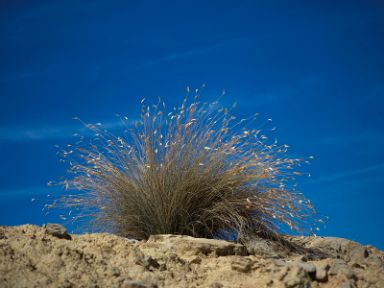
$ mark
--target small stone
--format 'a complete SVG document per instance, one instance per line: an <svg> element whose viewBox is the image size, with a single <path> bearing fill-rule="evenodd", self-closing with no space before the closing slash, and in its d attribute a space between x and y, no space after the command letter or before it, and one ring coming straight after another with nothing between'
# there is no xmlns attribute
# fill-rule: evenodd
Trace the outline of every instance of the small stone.
<svg viewBox="0 0 384 288"><path fill-rule="evenodd" d="M7 239L6 235L5 234L4 230L1 229L0 232L0 240L3 239Z"/></svg>
<svg viewBox="0 0 384 288"><path fill-rule="evenodd" d="M135 263L144 267L149 270L150 270L153 268L157 269L160 268L160 265L157 260L151 257L152 256L144 255L140 250L136 250L138 251L135 251L135 257L136 259Z"/></svg>
<svg viewBox="0 0 384 288"><path fill-rule="evenodd" d="M326 282L328 277L327 273L329 268L330 267L328 263L324 262L319 262L321 263L316 264L316 270L315 279L320 282Z"/></svg>
<svg viewBox="0 0 384 288"><path fill-rule="evenodd" d="M284 277L283 282L285 286L285 287L289 288L310 287L310 282L311 282L308 275L304 270L304 269L298 266L291 266L288 271L287 275Z"/></svg>
<svg viewBox="0 0 384 288"><path fill-rule="evenodd" d="M125 238L126 241L130 244L135 244L141 242L139 240L132 238Z"/></svg>
<svg viewBox="0 0 384 288"><path fill-rule="evenodd" d="M302 284L301 278L302 280L302 278L300 274L300 269L297 267L293 267L290 271L283 279L283 281L285 285L285 287L289 288L298 287ZM301 273L303 273L302 271Z"/></svg>
<svg viewBox="0 0 384 288"><path fill-rule="evenodd" d="M341 285L337 287L341 288L354 288L354 284L353 286L350 282L346 282L341 284L339 284Z"/></svg>
<svg viewBox="0 0 384 288"><path fill-rule="evenodd" d="M157 288L157 285L149 284L147 284L141 281L129 280L125 280L127 281L124 281L121 287L126 288Z"/></svg>
<svg viewBox="0 0 384 288"><path fill-rule="evenodd" d="M167 269L166 263L161 263L163 264L160 264L159 270L162 271L168 270Z"/></svg>
<svg viewBox="0 0 384 288"><path fill-rule="evenodd" d="M210 288L220 288L224 287L223 284L222 284L218 282L215 282L211 284Z"/></svg>
<svg viewBox="0 0 384 288"><path fill-rule="evenodd" d="M286 266L286 262L281 259L277 259L272 262L277 266L282 267Z"/></svg>
<svg viewBox="0 0 384 288"><path fill-rule="evenodd" d="M186 263L186 261L181 258L175 253L171 253L168 258L168 260L173 262L178 263L182 265L185 265Z"/></svg>
<svg viewBox="0 0 384 288"><path fill-rule="evenodd" d="M153 258L150 256L146 256L145 259L146 267L148 268L152 267L156 269L157 269L161 266L160 265L157 260Z"/></svg>
<svg viewBox="0 0 384 288"><path fill-rule="evenodd" d="M289 267L293 269L298 269L301 271L302 271L307 274L310 278L315 279L316 267L313 263L309 262L293 261L291 262L287 262L288 266Z"/></svg>
<svg viewBox="0 0 384 288"><path fill-rule="evenodd" d="M48 223L45 227L46 232L51 235L60 239L62 239L71 240L72 238L67 232L66 228L59 224Z"/></svg>
<svg viewBox="0 0 384 288"><path fill-rule="evenodd" d="M298 262L297 265L303 269L303 270L309 274L315 273L316 271L316 267L313 263L309 262Z"/></svg>
<svg viewBox="0 0 384 288"><path fill-rule="evenodd" d="M64 288L72 288L73 286L73 284L67 280L65 280L64 283L61 284L61 287Z"/></svg>
<svg viewBox="0 0 384 288"><path fill-rule="evenodd" d="M309 260L307 256L308 255L300 255L298 260L302 261L303 262L307 262Z"/></svg>
<svg viewBox="0 0 384 288"><path fill-rule="evenodd" d="M276 252L273 245L267 242L266 240L257 238L247 243L246 246L248 253L252 255L256 255L268 258L279 258L279 256Z"/></svg>
<svg viewBox="0 0 384 288"><path fill-rule="evenodd" d="M281 281L282 281L288 273L289 268L287 267L289 266L285 266L278 269L281 269L277 271L279 272L277 272L275 278Z"/></svg>
<svg viewBox="0 0 384 288"><path fill-rule="evenodd" d="M202 261L201 257L198 256L194 258L188 263L193 264L200 264Z"/></svg>
<svg viewBox="0 0 384 288"><path fill-rule="evenodd" d="M117 277L121 275L121 272L119 268L117 267L112 267L111 271L113 276Z"/></svg>
<svg viewBox="0 0 384 288"><path fill-rule="evenodd" d="M231 263L231 269L245 273L246 273L250 272L254 263L251 259L247 258L240 258L233 260Z"/></svg>

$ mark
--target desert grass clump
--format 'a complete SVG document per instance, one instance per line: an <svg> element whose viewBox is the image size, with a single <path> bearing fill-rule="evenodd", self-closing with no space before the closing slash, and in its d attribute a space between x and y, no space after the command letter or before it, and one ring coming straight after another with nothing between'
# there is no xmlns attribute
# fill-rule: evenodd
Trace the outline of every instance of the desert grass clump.
<svg viewBox="0 0 384 288"><path fill-rule="evenodd" d="M279 145L276 141L269 144L267 138L259 128L249 129L256 116L238 121L226 108L221 107L218 102L201 103L196 96L190 104L186 97L181 106L165 113L165 104L159 100L158 105L146 106L142 103L141 117L134 124L125 117L120 117L125 130L119 134L108 132L99 124L84 124L95 134L89 138L83 138L69 150L63 150L62 155L69 166L69 177L60 183L68 190L76 190L72 194L63 196L61 203L70 208L74 221L85 217L100 229L138 239L146 239L152 234L184 234L197 237L216 238L225 238L229 235L235 235L241 239L252 234L266 237L277 234L282 226L287 226L294 230L301 231L314 214L314 209L308 200L294 189L294 177L300 173L295 170L305 159L294 159L287 157L287 145Z"/></svg>

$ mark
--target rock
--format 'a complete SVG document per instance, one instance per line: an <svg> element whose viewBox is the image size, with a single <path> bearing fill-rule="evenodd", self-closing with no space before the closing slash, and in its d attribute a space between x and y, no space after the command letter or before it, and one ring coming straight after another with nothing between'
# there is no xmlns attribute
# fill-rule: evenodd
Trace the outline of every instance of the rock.
<svg viewBox="0 0 384 288"><path fill-rule="evenodd" d="M127 280L123 282L122 288L157 288L157 285L150 285L140 281L128 280Z"/></svg>
<svg viewBox="0 0 384 288"><path fill-rule="evenodd" d="M349 282L345 282L345 283L340 284L339 288L354 288L355 286Z"/></svg>
<svg viewBox="0 0 384 288"><path fill-rule="evenodd" d="M294 261L289 263L289 265L293 267L297 267L303 269L306 273L311 274L315 273L316 271L316 267L313 263L309 262L304 262Z"/></svg>
<svg viewBox="0 0 384 288"><path fill-rule="evenodd" d="M131 238L125 238L126 241L131 244L135 244L141 242L139 240Z"/></svg>
<svg viewBox="0 0 384 288"><path fill-rule="evenodd" d="M157 261L156 259L155 259L150 256L145 256L143 265L144 265L145 268L149 269L153 268L157 269L161 266L160 265Z"/></svg>
<svg viewBox="0 0 384 288"><path fill-rule="evenodd" d="M371 246L362 246L352 241L341 239L290 236L295 245L301 245L301 249L289 250L284 257L282 250L278 250L278 259L266 253L253 254L244 250L245 246L228 241L196 238L178 235L154 235L147 241L128 241L124 238L104 233L78 235L70 241L62 241L48 236L48 229L30 225L9 227L0 227L2 238L0 242L0 288L23 287L132 287L150 288L205 287L209 288L230 287L252 288L257 287L284 288L330 288L335 287L369 288L382 287L384 282L383 252ZM283 249L277 242L257 240L263 249Z"/></svg>
<svg viewBox="0 0 384 288"><path fill-rule="evenodd" d="M112 275L116 277L120 276L121 272L119 268L117 267L112 267L111 270Z"/></svg>
<svg viewBox="0 0 384 288"><path fill-rule="evenodd" d="M336 259L331 262L329 272L328 270L328 275L333 276L338 275L342 275L350 279L355 277L355 274L352 268L349 266L347 264L344 260L338 259Z"/></svg>
<svg viewBox="0 0 384 288"><path fill-rule="evenodd" d="M238 271L245 273L246 273L250 272L254 263L255 262L248 258L237 258L233 260L232 259L231 265L232 269Z"/></svg>
<svg viewBox="0 0 384 288"><path fill-rule="evenodd" d="M73 283L71 283L67 278L61 285L62 288L70 288L74 287Z"/></svg>
<svg viewBox="0 0 384 288"><path fill-rule="evenodd" d="M320 282L326 282L327 280L328 275L328 270L330 266L329 265L327 262L321 261L323 262L316 263L316 268L315 279Z"/></svg>
<svg viewBox="0 0 384 288"><path fill-rule="evenodd" d="M310 287L310 279L306 273L303 269L297 266L295 266L288 269L288 272L284 278L282 279L285 287L289 288L300 287Z"/></svg>
<svg viewBox="0 0 384 288"><path fill-rule="evenodd" d="M285 249L280 247L275 243L259 238L255 238L257 239L252 239L247 242L246 245L248 253L252 255L257 255L270 258L275 258L284 257L286 251L281 251Z"/></svg>
<svg viewBox="0 0 384 288"><path fill-rule="evenodd" d="M186 261L178 256L176 253L170 253L167 260L173 262L177 264L185 265L186 263ZM191 260L192 261L199 261L197 260L201 257L196 257Z"/></svg>
<svg viewBox="0 0 384 288"><path fill-rule="evenodd" d="M368 251L365 246L356 245L355 246L351 248L348 254L349 256L349 261L351 261L354 263L364 263L368 257L369 255Z"/></svg>
<svg viewBox="0 0 384 288"><path fill-rule="evenodd" d="M196 238L188 236L180 235L169 235L154 235L150 236L148 240L144 246L149 247L155 248L160 246L170 252L188 256L205 255L213 255L217 257L233 255L239 255L243 256L248 255L246 247L240 244L232 243L227 241L211 239L200 238Z"/></svg>
<svg viewBox="0 0 384 288"><path fill-rule="evenodd" d="M222 284L218 282L215 282L211 284L210 287L211 288L223 288L224 287L223 284Z"/></svg>
<svg viewBox="0 0 384 288"><path fill-rule="evenodd" d="M379 257L379 256L374 254L370 254L368 258L365 260L365 264L372 266L383 267L384 267L384 259Z"/></svg>
<svg viewBox="0 0 384 288"><path fill-rule="evenodd" d="M140 250L135 250L135 263L142 266L147 269L150 270L154 268L154 269L158 269L160 266L160 265L157 260L148 255L144 255L144 253Z"/></svg>
<svg viewBox="0 0 384 288"><path fill-rule="evenodd" d="M7 237L6 237L4 229L1 227L0 228L0 240L3 239L7 239Z"/></svg>
<svg viewBox="0 0 384 288"><path fill-rule="evenodd" d="M46 232L51 235L58 238L62 239L71 240L72 238L67 232L66 228L59 224L48 223L45 227Z"/></svg>
<svg viewBox="0 0 384 288"><path fill-rule="evenodd" d="M188 262L191 264L201 264L202 260L201 257L197 256L198 257L195 257L191 260Z"/></svg>

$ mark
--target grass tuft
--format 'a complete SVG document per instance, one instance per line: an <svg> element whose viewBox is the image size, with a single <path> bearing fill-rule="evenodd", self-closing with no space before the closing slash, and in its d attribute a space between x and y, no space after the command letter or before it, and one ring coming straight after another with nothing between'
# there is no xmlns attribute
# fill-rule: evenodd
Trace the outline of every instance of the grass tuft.
<svg viewBox="0 0 384 288"><path fill-rule="evenodd" d="M63 196L61 203L70 209L74 220L91 217L92 223L102 230L111 231L119 235L146 240L151 234L181 234L209 238L225 238L233 234L240 240L255 234L264 237L275 236L284 225L301 232L313 218L315 211L310 202L300 193L294 190L295 175L301 174L296 169L305 159L294 159L287 156L287 145L279 145L276 141L271 144L260 128L248 129L256 119L256 115L246 119L236 120L229 110L220 106L218 102L201 103L196 96L190 104L186 97L181 106L165 113L165 104L159 100L158 105L146 106L142 103L140 119L133 124L125 118L120 118L125 129L118 135L108 132L99 124L85 126L95 135L90 138L83 138L69 150L60 151L64 160L69 166L70 177L59 183L67 190L78 190L78 192Z"/></svg>

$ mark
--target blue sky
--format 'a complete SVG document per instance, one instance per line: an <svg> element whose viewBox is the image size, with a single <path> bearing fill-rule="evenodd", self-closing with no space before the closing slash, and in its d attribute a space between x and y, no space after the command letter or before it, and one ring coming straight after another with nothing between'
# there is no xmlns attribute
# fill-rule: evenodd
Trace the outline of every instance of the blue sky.
<svg viewBox="0 0 384 288"><path fill-rule="evenodd" d="M145 96L149 102L161 96L170 107L181 102L186 86L200 87L203 82L207 85L202 96L205 101L215 100L225 88L224 106L238 102L236 113L245 116L258 112L273 120L279 141L290 145L292 155L317 157L310 168L312 177L299 180L299 187L315 204L320 214L329 216L329 221L319 234L348 238L384 249L384 234L382 230L384 191L384 118L382 110L384 102L384 5L380 1L124 1L0 1L0 149L0 225L13 225L27 223L40 224L59 220L52 215L45 216L41 209L48 199L60 193L45 186L48 181L57 179L64 174L65 167L59 163L54 146L72 142L71 134L83 131L81 126L71 118L78 116L88 122L105 122L113 128L116 113L137 118L141 99Z"/></svg>

